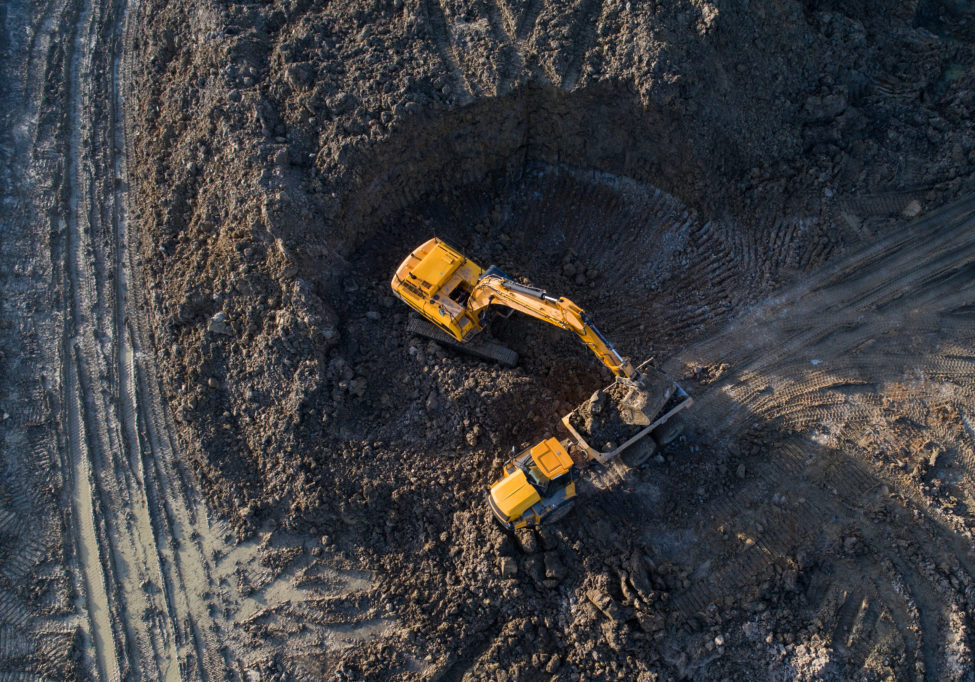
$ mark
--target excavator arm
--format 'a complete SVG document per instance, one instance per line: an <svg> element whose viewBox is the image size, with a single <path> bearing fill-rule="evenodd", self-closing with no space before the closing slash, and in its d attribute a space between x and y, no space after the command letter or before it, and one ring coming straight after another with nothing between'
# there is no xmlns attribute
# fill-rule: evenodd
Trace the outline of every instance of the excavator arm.
<svg viewBox="0 0 975 682"><path fill-rule="evenodd" d="M489 305L502 305L575 333L610 370L616 376L633 379L640 375L627 359L623 358L595 326L585 312L569 299L551 296L544 290L520 284L493 265L483 273L472 290L466 304L467 309L476 317Z"/></svg>

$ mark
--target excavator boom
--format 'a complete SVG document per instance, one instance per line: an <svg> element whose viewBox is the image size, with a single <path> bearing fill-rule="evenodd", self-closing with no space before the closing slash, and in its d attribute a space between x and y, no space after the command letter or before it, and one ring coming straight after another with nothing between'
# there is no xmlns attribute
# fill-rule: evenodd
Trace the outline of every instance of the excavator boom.
<svg viewBox="0 0 975 682"><path fill-rule="evenodd" d="M520 284L492 265L481 275L467 302L468 309L476 315L491 305L502 305L575 333L590 350L618 377L634 378L637 373L627 359L623 358L595 326L584 310L567 298L550 296L545 290Z"/></svg>

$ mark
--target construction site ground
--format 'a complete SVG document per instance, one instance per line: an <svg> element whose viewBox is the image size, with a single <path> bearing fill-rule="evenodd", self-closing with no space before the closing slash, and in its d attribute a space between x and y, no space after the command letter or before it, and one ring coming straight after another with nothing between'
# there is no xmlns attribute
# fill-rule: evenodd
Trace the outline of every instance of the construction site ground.
<svg viewBox="0 0 975 682"><path fill-rule="evenodd" d="M919 679L973 681L975 632L975 8L946 0L801 1L429 0L218 2L191 0L9 0L0 6L0 680L70 679L261 680ZM684 434L635 471L612 465L588 469L575 511L554 527L507 534L491 519L485 491L510 453L561 431L558 420L612 378L572 335L523 316L494 320L491 335L520 354L517 368L490 364L406 333L410 312L390 293L389 278L409 250L436 234L470 257L580 303L634 365L650 357L693 396Z"/></svg>

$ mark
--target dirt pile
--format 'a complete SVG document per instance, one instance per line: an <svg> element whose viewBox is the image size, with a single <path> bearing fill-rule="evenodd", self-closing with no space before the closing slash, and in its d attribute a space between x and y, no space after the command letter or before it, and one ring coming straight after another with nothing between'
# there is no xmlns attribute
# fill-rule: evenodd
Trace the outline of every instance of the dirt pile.
<svg viewBox="0 0 975 682"><path fill-rule="evenodd" d="M858 515L812 516L824 533L795 531L801 513L831 505L822 491L779 490L785 479L750 473L820 413L790 413L772 381L749 394L755 416L723 431L706 416L737 389L717 368L729 365L747 383L749 357L730 355L674 370L710 398L681 455L667 452L668 470L645 470L587 502L570 527L509 538L490 525L483 490L507 451L550 433L557 419L608 379L573 338L517 317L493 329L524 358L519 369L495 368L402 335L407 311L390 296L388 279L407 251L436 233L484 265L492 263L585 305L616 344L632 357L669 356L854 248L894 238L902 221L973 188L975 60L970 36L924 3L873 3L853 9L796 2L710 3L423 2L220 4L153 0L141 8L143 60L127 114L134 156L130 161L156 348L185 448L212 503L243 536L265 523L331 537L337 550L378 572L399 630L333 659L349 675L523 678L531 674L592 677L857 674L948 673L971 652L968 616L959 641L949 644L938 616L914 612L887 589L885 579L917 561L879 556L889 533L861 539ZM936 577L903 577L917 601L969 613L968 561L950 555ZM852 585L825 578L871 552L881 577ZM879 496L868 512L887 518L912 508ZM734 340L746 349L761 344L761 327ZM763 529L787 526L795 534L766 541ZM820 461L846 462L839 446ZM830 421L822 433L844 433L844 424Z"/></svg>

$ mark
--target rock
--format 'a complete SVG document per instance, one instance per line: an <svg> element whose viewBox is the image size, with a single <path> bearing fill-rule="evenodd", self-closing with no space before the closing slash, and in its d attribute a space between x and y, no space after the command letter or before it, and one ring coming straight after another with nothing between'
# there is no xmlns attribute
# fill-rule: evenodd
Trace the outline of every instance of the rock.
<svg viewBox="0 0 975 682"><path fill-rule="evenodd" d="M631 561L629 575L630 582L634 589L640 594L644 596L649 595L652 591L652 587L646 567L638 558L634 557L633 561Z"/></svg>
<svg viewBox="0 0 975 682"><path fill-rule="evenodd" d="M913 199L904 207L901 213L902 217L909 219L917 218L922 212L922 207L919 201L915 199Z"/></svg>
<svg viewBox="0 0 975 682"><path fill-rule="evenodd" d="M545 667L545 672L549 674L554 674L559 668L561 664L561 660L559 654L554 654L547 663Z"/></svg>
<svg viewBox="0 0 975 682"><path fill-rule="evenodd" d="M803 112L805 118L808 122L817 123L825 123L834 119L845 111L847 107L847 102L845 96L838 94L833 95L819 96L811 96L806 100Z"/></svg>
<svg viewBox="0 0 975 682"><path fill-rule="evenodd" d="M518 565L514 558L505 556L499 559L499 569L502 578L512 578L516 576L518 572Z"/></svg>
<svg viewBox="0 0 975 682"><path fill-rule="evenodd" d="M615 651L620 651L626 643L628 630L622 622L612 621L602 623L601 628L607 644Z"/></svg>
<svg viewBox="0 0 975 682"><path fill-rule="evenodd" d="M226 314L222 311L215 314L210 320L208 324L208 332L212 334L231 335L232 333L228 323Z"/></svg>
<svg viewBox="0 0 975 682"><path fill-rule="evenodd" d="M290 64L285 71L285 79L293 88L302 88L310 84L314 79L314 69L310 64L306 63Z"/></svg>
<svg viewBox="0 0 975 682"><path fill-rule="evenodd" d="M367 381L365 377L360 376L352 380L349 385L349 390L352 395L360 398L365 394L367 386Z"/></svg>
<svg viewBox="0 0 975 682"><path fill-rule="evenodd" d="M740 479L745 479L746 469L744 464L739 464L736 470L736 476Z"/></svg>
<svg viewBox="0 0 975 682"><path fill-rule="evenodd" d="M558 553L554 551L544 553L544 561L545 577L553 580L560 581L565 577L567 572L565 567L562 563Z"/></svg>
<svg viewBox="0 0 975 682"><path fill-rule="evenodd" d="M544 572L543 563L541 557L537 555L529 555L522 558L521 568L524 573L538 584L544 580Z"/></svg>
<svg viewBox="0 0 975 682"><path fill-rule="evenodd" d="M533 554L539 551L539 544L535 533L529 530L524 530L517 536L522 549L526 553Z"/></svg>
<svg viewBox="0 0 975 682"><path fill-rule="evenodd" d="M341 115L349 112L355 108L357 101L354 96L348 93L341 93L328 101L328 107L336 114Z"/></svg>
<svg viewBox="0 0 975 682"><path fill-rule="evenodd" d="M380 320L382 317L380 313L376 311L369 311L366 313L366 317L371 320L376 321Z"/></svg>
<svg viewBox="0 0 975 682"><path fill-rule="evenodd" d="M543 526L538 529L538 535L543 551L547 552L558 549L561 543L559 537L550 527Z"/></svg>
<svg viewBox="0 0 975 682"><path fill-rule="evenodd" d="M595 589L591 589L586 594L587 599L601 612L609 619L614 622L621 620L622 614L619 606L608 593Z"/></svg>

